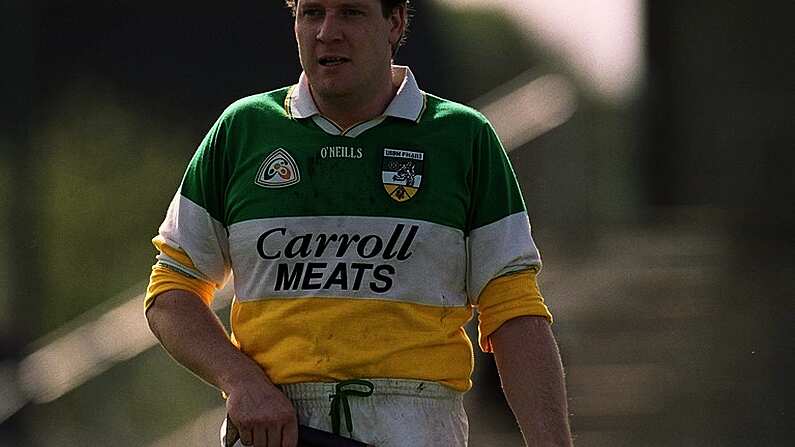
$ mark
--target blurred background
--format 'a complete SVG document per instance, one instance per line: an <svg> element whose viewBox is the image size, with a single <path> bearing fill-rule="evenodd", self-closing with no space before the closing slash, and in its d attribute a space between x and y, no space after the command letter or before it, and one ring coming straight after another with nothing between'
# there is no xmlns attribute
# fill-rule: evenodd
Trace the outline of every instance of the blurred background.
<svg viewBox="0 0 795 447"><path fill-rule="evenodd" d="M515 165L545 264L540 283L556 319L554 327L566 365L571 419L577 446L791 446L793 413L794 157L791 15L784 2L596 0L417 0L411 33L396 62L410 65L424 90L480 108L492 119ZM142 311L142 296L155 252L150 243L192 153L220 112L234 99L294 83L300 73L290 15L280 1L201 2L15 0L0 2L0 46L4 63L0 92L0 446L213 446L223 410L220 394L174 363L148 333ZM475 388L467 395L472 447L520 445L520 436L502 397L491 357L476 353ZM219 315L227 321L229 290L217 300Z"/></svg>

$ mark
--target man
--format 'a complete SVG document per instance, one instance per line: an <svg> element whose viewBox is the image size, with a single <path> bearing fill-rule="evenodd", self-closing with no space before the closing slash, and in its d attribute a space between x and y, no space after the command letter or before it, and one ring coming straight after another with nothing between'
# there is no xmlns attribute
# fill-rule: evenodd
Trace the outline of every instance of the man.
<svg viewBox="0 0 795 447"><path fill-rule="evenodd" d="M301 0L288 3L295 15L295 31L303 73L297 85L240 100L228 108L206 136L190 164L154 242L160 252L145 301L150 327L174 358L227 395L228 420L239 430L242 445L295 447L298 423L334 432L378 446L465 446L468 427L461 396L471 387L472 347L463 329L476 305L480 311L480 347L494 352L507 397L529 445L570 445L561 363L548 323L552 320L534 282L541 261L531 237L526 211L506 155L486 118L471 109L421 92L408 68L391 65L408 23L406 0ZM231 342L209 307L214 292L235 271Z"/></svg>

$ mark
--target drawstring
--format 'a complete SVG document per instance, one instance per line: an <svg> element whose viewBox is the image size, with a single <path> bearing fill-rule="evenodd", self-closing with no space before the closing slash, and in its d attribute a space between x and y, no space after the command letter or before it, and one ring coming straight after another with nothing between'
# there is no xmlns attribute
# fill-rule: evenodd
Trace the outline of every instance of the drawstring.
<svg viewBox="0 0 795 447"><path fill-rule="evenodd" d="M350 410L350 406L347 397L352 396L367 397L373 394L374 388L373 383L366 380L355 379L338 382L335 388L335 394L330 395L331 403L330 415L332 420L332 425L333 433L339 435L340 433L340 405L345 415L346 425L349 433L353 433L353 427ZM359 389L346 389L347 386L356 385L365 387L368 391L363 391Z"/></svg>

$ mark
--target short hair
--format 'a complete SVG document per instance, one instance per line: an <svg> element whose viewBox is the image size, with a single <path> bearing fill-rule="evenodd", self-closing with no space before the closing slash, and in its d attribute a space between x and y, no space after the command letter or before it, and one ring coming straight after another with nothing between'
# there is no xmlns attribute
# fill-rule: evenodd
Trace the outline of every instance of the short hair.
<svg viewBox="0 0 795 447"><path fill-rule="evenodd" d="M410 0L381 0L382 13L385 18L388 17L395 8L402 5L406 8L407 12L406 17L406 29L398 42L393 49L393 57L397 52L398 48L405 43L411 14L409 14L409 6ZM298 0L285 0L286 6L291 10L293 15L295 16Z"/></svg>

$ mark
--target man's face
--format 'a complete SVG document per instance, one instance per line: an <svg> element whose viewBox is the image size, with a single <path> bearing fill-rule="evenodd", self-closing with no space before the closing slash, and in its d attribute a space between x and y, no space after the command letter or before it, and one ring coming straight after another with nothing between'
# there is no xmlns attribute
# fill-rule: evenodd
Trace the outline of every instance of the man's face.
<svg viewBox="0 0 795 447"><path fill-rule="evenodd" d="M296 10L295 31L301 64L308 78L314 94L327 98L342 97L363 93L383 85L384 79L390 79L391 47L399 40L405 25L400 8L385 18L382 11L380 0L299 0Z"/></svg>

